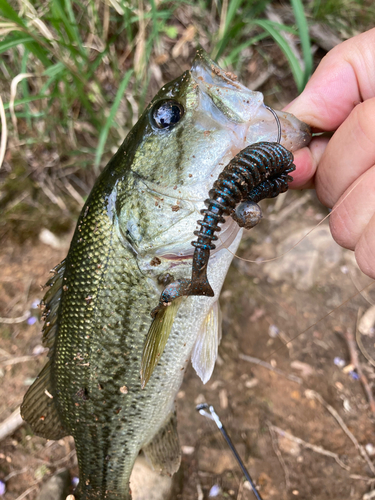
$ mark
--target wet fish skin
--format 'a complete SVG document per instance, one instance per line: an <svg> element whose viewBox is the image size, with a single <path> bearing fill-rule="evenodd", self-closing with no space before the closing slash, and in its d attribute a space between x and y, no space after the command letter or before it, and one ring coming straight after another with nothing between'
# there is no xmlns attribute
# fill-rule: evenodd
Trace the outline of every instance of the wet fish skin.
<svg viewBox="0 0 375 500"><path fill-rule="evenodd" d="M152 320L150 314L164 287L162 277L169 272L176 279L190 277L193 249L190 243L203 202L213 182L229 160L253 140L274 140L277 130L274 118L264 106L261 94L249 91L214 65L203 52L199 52L191 70L162 88L150 104L98 179L80 215L67 257L51 280L51 289L45 301L47 311L57 308L55 316L48 314L44 329L44 344L50 347L50 360L25 397L22 407L22 415L37 433L50 439L58 439L64 435L74 435L81 482L75 495L77 500L130 500L129 477L139 450L144 449L157 468L172 474L179 466L179 453L174 414L174 401L191 353L197 353L195 367L205 382L212 371L220 338L220 322L217 301L232 255L224 249L223 244L236 251L242 232L232 220L227 223L221 233L222 242L210 259L208 275L215 294L212 298L190 297L179 307L165 351L145 389L141 390L140 367L143 345ZM177 100L185 110L182 119L171 129L156 129L151 114L155 103L166 99ZM309 134L304 124L285 115L282 121L284 137L295 135L292 146L296 149L309 142Z"/></svg>

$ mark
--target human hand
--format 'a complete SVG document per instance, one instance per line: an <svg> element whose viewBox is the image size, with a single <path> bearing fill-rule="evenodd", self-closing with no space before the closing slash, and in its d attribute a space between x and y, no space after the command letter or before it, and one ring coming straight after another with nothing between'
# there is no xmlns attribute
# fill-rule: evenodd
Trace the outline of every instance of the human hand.
<svg viewBox="0 0 375 500"><path fill-rule="evenodd" d="M340 44L328 53L323 59L301 95L289 105L286 109L311 126L315 132L326 131L335 131L331 138L321 137L313 138L309 146L295 153L295 162L297 169L293 174L294 179L291 188L300 188L315 187L319 200L328 207L338 207L330 216L330 227L334 240L344 247L354 250L356 259L361 270L371 277L375 279L375 28Z"/></svg>

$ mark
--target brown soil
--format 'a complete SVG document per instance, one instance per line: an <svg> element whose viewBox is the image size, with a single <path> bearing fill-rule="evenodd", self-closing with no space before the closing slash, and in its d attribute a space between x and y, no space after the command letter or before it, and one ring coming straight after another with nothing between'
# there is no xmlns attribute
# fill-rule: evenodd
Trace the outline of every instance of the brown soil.
<svg viewBox="0 0 375 500"><path fill-rule="evenodd" d="M258 263L250 263L235 259L222 292L223 333L218 362L211 380L204 386L190 367L177 398L179 430L183 452L182 468L174 478L174 497L184 500L207 499L212 486L219 485L220 493L214 498L253 499L253 494L243 483L241 474L218 430L195 410L195 404L206 401L214 405L265 500L308 499L331 500L360 499L375 483L370 467L329 410L334 409L362 447L366 447L370 458L375 440L373 431L374 417L361 383L351 371L346 331L355 334L358 314L368 309L375 299L375 291L370 287L359 295L357 291L372 282L358 271L350 252L340 249L331 239L327 225L323 224L293 250L278 260L261 264L260 259L266 260L282 254L326 214L312 193L288 193L284 199L264 205L264 221L245 236L239 254ZM14 500L30 489L27 499L34 499L44 481L60 468L69 467L73 476L77 475L73 443L69 437L54 443L32 435L26 424L0 443L0 480L6 478L5 500ZM0 248L0 317L20 317L42 293L39 286L47 280L48 271L65 256L66 247L56 250L38 242L20 247L8 244ZM36 355L33 359L8 365L9 360L40 353L41 325L38 320L33 326L26 323L0 324L1 350L0 422L7 418L21 402L26 388L44 365L45 354ZM359 353L359 359L368 384L373 384L374 372L369 362ZM315 450L273 431L273 425L314 446ZM370 356L374 357L374 339L371 333L361 339ZM259 358L269 364L269 369L244 360L243 355ZM321 453L322 449L334 453L341 462ZM344 368L333 363L336 357L343 359ZM289 379L290 374L300 378L300 382Z"/></svg>

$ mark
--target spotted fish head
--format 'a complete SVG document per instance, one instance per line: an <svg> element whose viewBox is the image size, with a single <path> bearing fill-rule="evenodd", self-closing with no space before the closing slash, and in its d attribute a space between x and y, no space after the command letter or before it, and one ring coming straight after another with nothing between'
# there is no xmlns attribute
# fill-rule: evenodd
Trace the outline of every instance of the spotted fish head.
<svg viewBox="0 0 375 500"><path fill-rule="evenodd" d="M132 169L138 173L160 194L174 196L178 194L181 199L196 201L204 200L212 184L227 163L241 150L248 145L262 141L276 142L278 134L278 127L274 116L264 104L262 94L248 89L237 81L236 76L223 70L209 58L201 48L196 55L191 68L176 79L163 87L149 105L136 126L138 139ZM277 112L281 126L281 143L290 150L296 150L308 144L311 136L308 126L290 114Z"/></svg>

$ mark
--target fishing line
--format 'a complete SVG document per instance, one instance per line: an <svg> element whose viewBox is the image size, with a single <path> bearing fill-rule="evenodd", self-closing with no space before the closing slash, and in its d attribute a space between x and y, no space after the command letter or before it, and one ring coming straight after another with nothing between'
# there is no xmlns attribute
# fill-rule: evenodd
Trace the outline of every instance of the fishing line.
<svg viewBox="0 0 375 500"><path fill-rule="evenodd" d="M351 193L363 180L363 176L362 176L358 181L350 190L338 204L332 209L330 213L325 216L317 225L310 230L299 240L289 249L283 253L273 258L259 261L257 260L246 259L239 256L230 250L221 239L219 234L217 239L219 239L223 247L230 253L239 260L251 263L261 264L271 262L280 259L286 255L294 249L306 238L336 211Z"/></svg>

